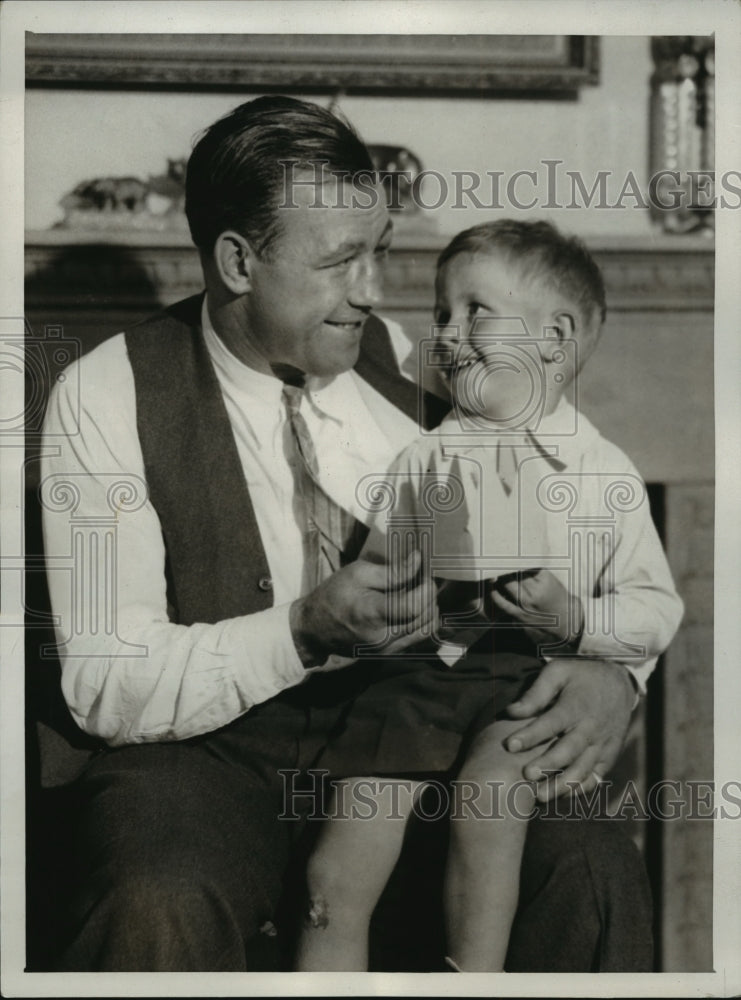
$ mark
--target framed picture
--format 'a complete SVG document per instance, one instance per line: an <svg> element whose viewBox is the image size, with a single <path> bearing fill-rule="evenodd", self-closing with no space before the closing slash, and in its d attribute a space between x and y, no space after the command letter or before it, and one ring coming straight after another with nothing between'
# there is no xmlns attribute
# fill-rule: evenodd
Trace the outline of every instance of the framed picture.
<svg viewBox="0 0 741 1000"><path fill-rule="evenodd" d="M591 36L459 34L443 35L363 34L40 34L26 33L26 85L192 89L296 88L304 90L342 89L347 91L416 90L487 92L568 92L599 81L599 39Z"/></svg>

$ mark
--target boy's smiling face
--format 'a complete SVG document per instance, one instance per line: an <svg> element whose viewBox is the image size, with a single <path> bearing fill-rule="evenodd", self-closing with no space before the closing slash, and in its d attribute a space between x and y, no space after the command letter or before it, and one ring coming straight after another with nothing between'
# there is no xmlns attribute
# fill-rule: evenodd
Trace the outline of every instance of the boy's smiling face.
<svg viewBox="0 0 741 1000"><path fill-rule="evenodd" d="M438 332L439 339L451 349L453 362L447 372L447 380L456 405L468 413L511 429L528 426L528 415L537 412L542 415L552 412L575 373L574 351L561 349L565 340L574 340L582 324L572 302L542 279L527 277L523 269L495 251L483 253L461 253L448 260L438 272L436 285L435 322L443 329Z"/></svg>

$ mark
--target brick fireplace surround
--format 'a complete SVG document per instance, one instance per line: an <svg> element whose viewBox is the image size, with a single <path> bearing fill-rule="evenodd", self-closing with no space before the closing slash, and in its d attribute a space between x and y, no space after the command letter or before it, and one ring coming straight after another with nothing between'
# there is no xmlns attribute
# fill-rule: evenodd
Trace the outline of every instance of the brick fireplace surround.
<svg viewBox="0 0 741 1000"><path fill-rule="evenodd" d="M580 406L602 431L630 454L651 488L653 505L677 585L687 607L682 627L652 681L648 700L636 721L627 765L643 787L662 779L711 781L713 776L713 528L714 504L713 333L713 238L657 235L638 240L599 238L588 241L606 277L609 315L601 343L580 382ZM137 233L111 236L58 230L28 233L26 314L31 326L30 343L52 356L56 328L63 327L64 337L80 338L83 351L162 305L169 304L202 288L198 258L185 237ZM655 894L660 970L695 971L712 969L712 823L652 820L639 825L636 835L645 850ZM398 236L388 263L386 303L382 313L400 320L411 337L429 336L434 260L444 241L438 236ZM45 386L31 385L33 405L43 406ZM34 488L34 463L29 463L28 488Z"/></svg>

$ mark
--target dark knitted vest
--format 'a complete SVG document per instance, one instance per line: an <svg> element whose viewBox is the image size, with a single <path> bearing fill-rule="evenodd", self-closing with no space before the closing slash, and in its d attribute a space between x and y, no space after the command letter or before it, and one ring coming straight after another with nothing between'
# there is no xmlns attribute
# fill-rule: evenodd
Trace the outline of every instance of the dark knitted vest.
<svg viewBox="0 0 741 1000"><path fill-rule="evenodd" d="M167 556L168 596L171 620L187 625L197 622L211 623L260 610L273 605L268 565L222 394L200 328L202 295L184 301L126 333L126 344L136 386L137 422L150 498L161 523ZM421 408L423 426L435 426L446 412L444 402L421 391L400 374L387 330L382 322L371 315L366 323L356 370L363 379L409 417L416 420Z"/></svg>

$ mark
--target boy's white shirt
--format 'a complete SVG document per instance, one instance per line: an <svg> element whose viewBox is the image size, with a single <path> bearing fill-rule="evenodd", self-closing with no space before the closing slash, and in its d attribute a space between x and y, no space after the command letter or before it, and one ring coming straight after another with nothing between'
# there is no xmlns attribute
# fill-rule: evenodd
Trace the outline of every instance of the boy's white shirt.
<svg viewBox="0 0 741 1000"><path fill-rule="evenodd" d="M364 555L375 559L386 551L386 536L394 521L403 530L404 521L417 521L423 533L427 525L432 575L462 579L486 579L519 569L548 568L570 592L581 598L586 622L576 655L624 662L642 694L656 661L676 633L683 609L650 513L645 484L631 461L619 448L602 437L588 419L562 397L553 413L544 417L525 435L476 430L452 412L436 431L413 442L398 456L387 479L394 492L394 502L375 515ZM508 496L497 473L497 449L516 443L519 464L517 486ZM442 654L449 664L461 654L452 648ZM553 463L542 457L541 451L551 454Z"/></svg>

